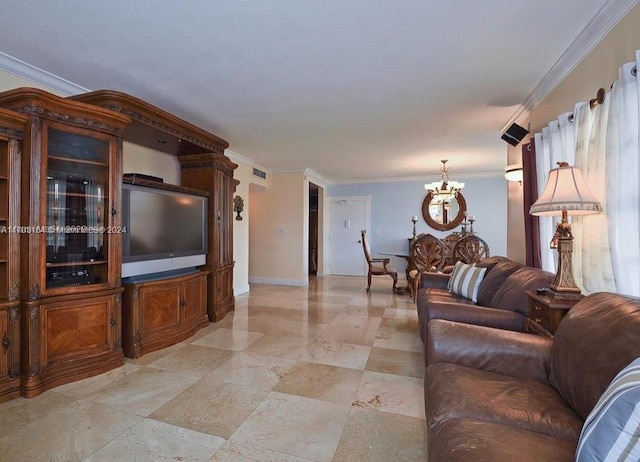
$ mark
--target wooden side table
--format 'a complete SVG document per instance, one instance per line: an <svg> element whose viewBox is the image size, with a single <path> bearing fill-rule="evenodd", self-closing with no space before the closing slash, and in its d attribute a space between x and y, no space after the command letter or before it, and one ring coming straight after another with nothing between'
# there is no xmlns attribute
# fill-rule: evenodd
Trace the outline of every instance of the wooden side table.
<svg viewBox="0 0 640 462"><path fill-rule="evenodd" d="M534 291L526 290L525 293L529 298L529 308L528 317L538 325L549 332L550 334L554 334L560 322L564 316L579 300L563 300L553 299L549 297L544 293L538 293Z"/></svg>

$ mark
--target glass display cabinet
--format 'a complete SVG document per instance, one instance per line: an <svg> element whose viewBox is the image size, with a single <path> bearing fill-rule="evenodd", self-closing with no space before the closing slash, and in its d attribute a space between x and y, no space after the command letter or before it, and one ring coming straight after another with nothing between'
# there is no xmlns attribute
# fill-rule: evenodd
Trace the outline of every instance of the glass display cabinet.
<svg viewBox="0 0 640 462"><path fill-rule="evenodd" d="M70 132L51 126L47 128L47 168L43 189L46 193L45 210L46 228L43 233L46 247L45 258L46 269L45 274L44 293L52 292L56 289L95 285L114 284L109 275L109 253L110 235L117 231L111 222L109 167L112 163L109 138Z"/></svg>
<svg viewBox="0 0 640 462"><path fill-rule="evenodd" d="M121 266L120 203L124 128L131 122L127 116L102 108L69 100L35 88L18 88L0 94L0 106L28 116L21 158L20 225L11 229L9 235L18 234L20 243L21 359L21 395L27 397L35 396L52 387L102 373L123 364L121 333Z"/></svg>

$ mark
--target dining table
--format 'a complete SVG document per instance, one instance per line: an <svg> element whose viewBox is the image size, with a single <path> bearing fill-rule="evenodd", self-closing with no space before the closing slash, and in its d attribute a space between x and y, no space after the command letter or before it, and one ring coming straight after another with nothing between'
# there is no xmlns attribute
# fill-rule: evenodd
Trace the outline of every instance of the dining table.
<svg viewBox="0 0 640 462"><path fill-rule="evenodd" d="M399 250L395 251L387 251L377 252L381 255L388 256L392 256L400 258L404 258L407 262L407 266L405 272L407 282L409 279L409 272L416 269L413 256L409 252L405 250ZM411 290L409 286L396 286L396 293L402 295L411 295Z"/></svg>

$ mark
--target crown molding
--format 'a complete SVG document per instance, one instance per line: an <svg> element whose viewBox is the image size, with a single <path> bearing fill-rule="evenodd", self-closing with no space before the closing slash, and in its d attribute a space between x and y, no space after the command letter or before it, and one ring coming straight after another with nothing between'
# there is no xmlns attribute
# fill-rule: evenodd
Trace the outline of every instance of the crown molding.
<svg viewBox="0 0 640 462"><path fill-rule="evenodd" d="M91 91L90 90L32 65L4 53L0 52L0 69L6 72L25 79L42 86L62 96L70 96Z"/></svg>
<svg viewBox="0 0 640 462"><path fill-rule="evenodd" d="M506 131L513 123L519 123L526 119L529 115L567 76L595 47L640 0L608 0L585 28L572 43L528 96L522 104L508 120L500 132Z"/></svg>
<svg viewBox="0 0 640 462"><path fill-rule="evenodd" d="M235 162L241 164L250 165L252 166L256 163L250 159L239 154L229 149L225 149L225 155Z"/></svg>

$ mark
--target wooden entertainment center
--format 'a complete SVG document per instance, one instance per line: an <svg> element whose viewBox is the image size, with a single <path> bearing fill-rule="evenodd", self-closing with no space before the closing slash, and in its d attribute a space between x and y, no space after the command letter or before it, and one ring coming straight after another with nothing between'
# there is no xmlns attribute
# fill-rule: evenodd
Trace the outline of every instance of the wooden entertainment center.
<svg viewBox="0 0 640 462"><path fill-rule="evenodd" d="M100 374L123 364L123 355L135 357L186 339L210 321L218 321L233 309L232 198L237 183L232 176L236 165L223 155L229 143L164 111L127 94L106 90L65 98L34 88L20 88L0 93L0 334L2 345L0 360L0 402L20 396L33 397L55 386ZM205 265L178 276L122 283L122 161L124 140L177 156L181 165L181 185L207 193L208 246Z"/></svg>

